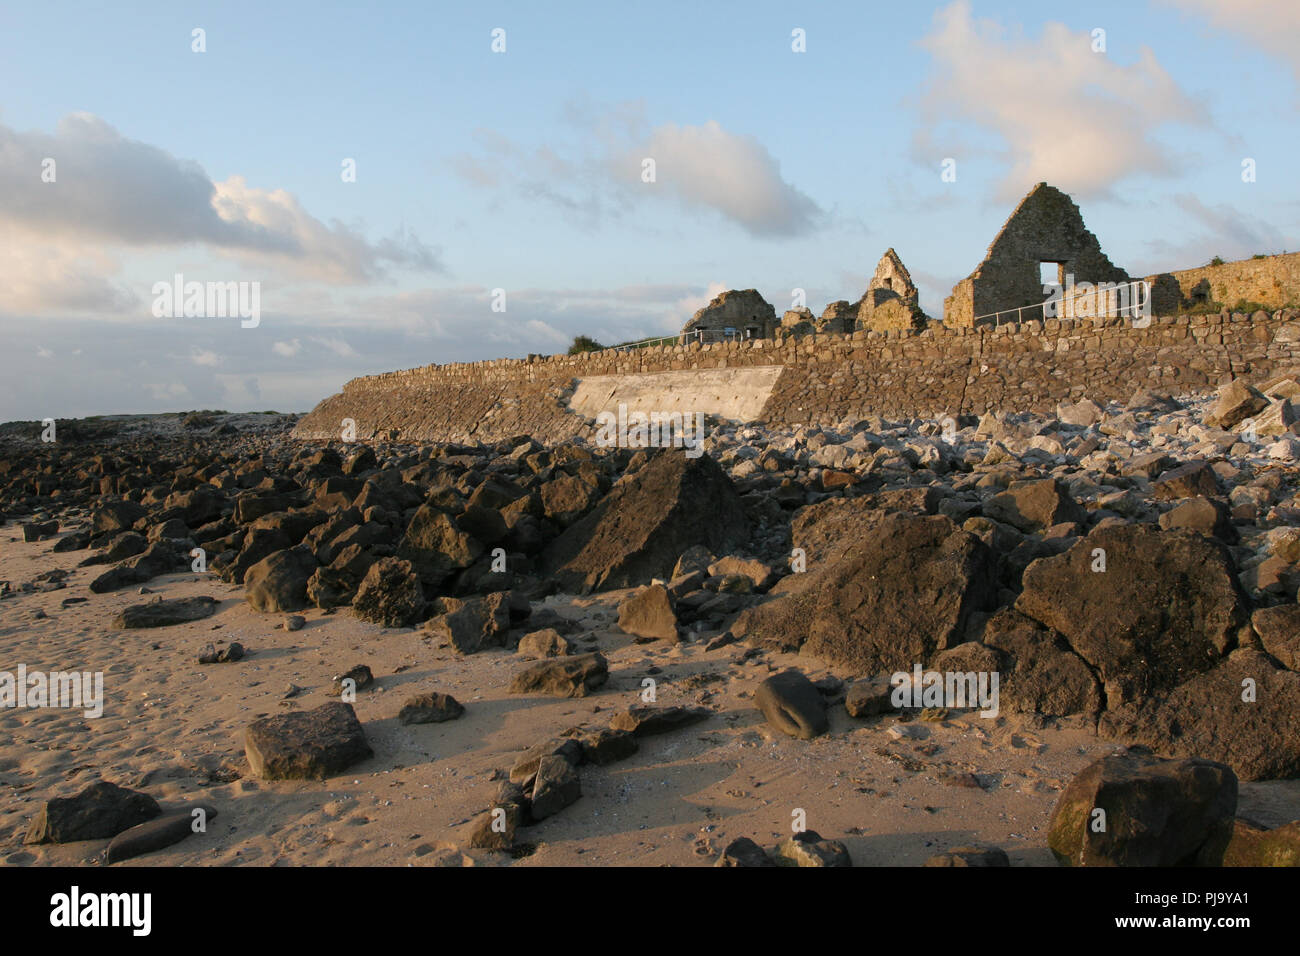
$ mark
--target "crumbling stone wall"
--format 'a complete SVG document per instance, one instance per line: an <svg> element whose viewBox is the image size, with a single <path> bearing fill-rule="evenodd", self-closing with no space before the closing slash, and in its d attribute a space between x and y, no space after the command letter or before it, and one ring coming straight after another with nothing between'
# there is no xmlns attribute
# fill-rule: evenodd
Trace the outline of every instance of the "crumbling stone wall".
<svg viewBox="0 0 1300 956"><path fill-rule="evenodd" d="M1152 307L1156 313L1169 313L1206 306L1233 308L1244 302L1258 303L1270 310L1300 306L1300 253L1286 254L1228 262L1223 264L1148 276L1152 289Z"/></svg>
<svg viewBox="0 0 1300 956"><path fill-rule="evenodd" d="M728 328L736 329L743 336L746 330L753 330L753 336L766 338L772 336L778 325L774 307L765 300L757 290L728 290L715 297L708 305L697 311L681 330L684 338L697 330L721 331Z"/></svg>
<svg viewBox="0 0 1300 956"><path fill-rule="evenodd" d="M857 332L847 336L814 334L737 342L682 345L434 366L354 379L301 420L294 434L316 440L340 438L343 418L354 420L359 440L388 436L407 441L490 441L527 433L548 442L593 434L587 421L568 410L568 398L582 377L682 370L784 365L760 417L776 426L809 423L833 424L874 414L897 418L1005 410L1050 413L1058 402L1088 397L1096 401L1125 400L1142 388L1185 394L1207 391L1234 377L1260 379L1300 369L1300 310L1281 310L1257 321L1242 313L1156 317L1146 329L1120 319L1034 321L991 328L946 328L934 323L921 332Z"/></svg>
<svg viewBox="0 0 1300 956"><path fill-rule="evenodd" d="M859 304L856 328L877 331L920 329L925 325L925 317L919 307L919 292L913 283L909 273L892 247L881 258L866 292Z"/></svg>
<svg viewBox="0 0 1300 956"><path fill-rule="evenodd" d="M1060 275L1073 274L1075 282L1128 282L1130 277L1105 256L1095 235L1088 230L1077 205L1063 191L1039 182L1018 205L990 245L985 258L975 271L956 285L944 305L944 324L953 327L971 327L978 317L1046 301L1039 268L1042 262L1058 262ZM1024 314L1023 319L1044 318L1040 312Z"/></svg>

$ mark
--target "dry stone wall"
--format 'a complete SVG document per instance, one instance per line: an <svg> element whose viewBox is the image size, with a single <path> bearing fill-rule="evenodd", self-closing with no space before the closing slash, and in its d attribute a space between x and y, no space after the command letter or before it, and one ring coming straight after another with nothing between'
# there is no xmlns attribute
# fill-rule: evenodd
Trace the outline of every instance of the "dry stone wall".
<svg viewBox="0 0 1300 956"><path fill-rule="evenodd" d="M588 419L569 410L569 401L581 378L701 369L737 369L782 366L759 418L773 425L832 424L876 414L889 418L928 417L993 410L1050 412L1063 400L1126 400L1143 387L1182 395L1206 391L1234 377L1261 379L1300 368L1300 310L1273 313L1164 316L1141 329L1122 319L1036 321L993 328L948 328L933 322L924 332L872 332L649 348L426 367L355 379L301 420L295 434L315 440L339 440L344 418L355 421L357 440L386 437L404 441L493 441L525 433L549 442L592 433Z"/></svg>
<svg viewBox="0 0 1300 956"><path fill-rule="evenodd" d="M1152 288L1152 306L1156 312L1170 312L1203 304L1217 303L1228 309L1245 301L1278 307L1300 305L1300 252L1228 262L1219 265L1159 274L1146 277Z"/></svg>

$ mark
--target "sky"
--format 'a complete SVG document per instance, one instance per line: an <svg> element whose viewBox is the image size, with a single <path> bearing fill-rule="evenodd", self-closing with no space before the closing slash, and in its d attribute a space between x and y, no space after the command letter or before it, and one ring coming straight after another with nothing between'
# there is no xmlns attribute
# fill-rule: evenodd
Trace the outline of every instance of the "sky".
<svg viewBox="0 0 1300 956"><path fill-rule="evenodd" d="M564 351L577 334L608 344L675 332L719 291L756 287L780 314L802 300L818 315L829 301L860 298L883 251L893 246L919 286L922 308L937 319L952 285L973 270L1018 200L1039 180L1070 192L1111 260L1134 276L1299 249L1300 5L1296 0L1133 0L1091 3L958 1L936 5L863 2L431 2L3 3L0 16L0 421L199 409L306 411L355 376L422 365ZM165 301L176 278L256 292L257 318Z"/></svg>

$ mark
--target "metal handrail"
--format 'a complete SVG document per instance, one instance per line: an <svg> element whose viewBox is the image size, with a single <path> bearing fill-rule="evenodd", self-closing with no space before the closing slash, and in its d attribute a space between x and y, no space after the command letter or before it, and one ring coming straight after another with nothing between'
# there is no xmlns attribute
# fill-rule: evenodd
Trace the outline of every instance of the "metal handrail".
<svg viewBox="0 0 1300 956"><path fill-rule="evenodd" d="M995 318L995 328L1000 327L1000 315L1005 314L1015 313L1017 317L1015 321L1020 323L1020 316L1026 310L1038 309L1044 311L1049 302L1041 302L1013 309L1004 310L975 317L972 321L973 326L983 320L991 317ZM1150 292L1149 283L1145 280L1132 280L1127 283L1116 285L1112 291L1118 292L1120 288L1132 288L1135 292L1138 287L1146 289L1149 302ZM1124 317L1125 311L1129 309L1134 310L1132 318L1137 318L1136 309L1145 303L1134 301L1132 305L1120 309L1118 313L1119 317ZM1084 292L1072 297L1069 301L1073 302L1078 299L1095 293ZM1065 302L1062 298L1057 304Z"/></svg>

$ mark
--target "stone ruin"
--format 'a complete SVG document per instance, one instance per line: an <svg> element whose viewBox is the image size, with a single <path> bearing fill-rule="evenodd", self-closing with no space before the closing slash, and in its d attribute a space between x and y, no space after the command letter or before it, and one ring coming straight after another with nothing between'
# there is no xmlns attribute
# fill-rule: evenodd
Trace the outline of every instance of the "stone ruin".
<svg viewBox="0 0 1300 956"><path fill-rule="evenodd" d="M716 341L729 338L771 338L778 327L775 309L754 289L726 291L717 296L705 307L697 311L681 330L681 341Z"/></svg>
<svg viewBox="0 0 1300 956"><path fill-rule="evenodd" d="M882 331L924 328L927 320L918 303L919 294L907 270L892 247L882 255L866 292L859 302L856 319L856 328L877 331Z"/></svg>
<svg viewBox="0 0 1300 956"><path fill-rule="evenodd" d="M944 303L944 323L949 326L970 327L976 324L1051 318L1042 307L1049 298L1044 285L1068 286L1068 276L1075 282L1127 284L1131 278L1105 256L1095 235L1087 229L1077 205L1061 190L1040 182L1021 201L993 240L983 261L972 274L958 283ZM1108 303L1100 312L1113 315L1117 295L1111 292Z"/></svg>

